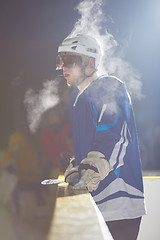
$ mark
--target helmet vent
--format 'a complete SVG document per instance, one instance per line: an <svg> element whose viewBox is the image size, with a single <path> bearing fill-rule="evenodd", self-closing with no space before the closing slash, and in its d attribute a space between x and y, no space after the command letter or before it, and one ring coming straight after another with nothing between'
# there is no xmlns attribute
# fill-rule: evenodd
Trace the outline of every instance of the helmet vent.
<svg viewBox="0 0 160 240"><path fill-rule="evenodd" d="M78 40L72 42L73 44L78 43Z"/></svg>
<svg viewBox="0 0 160 240"><path fill-rule="evenodd" d="M94 53L97 53L97 50L96 49L88 48L87 47L87 51Z"/></svg>
<svg viewBox="0 0 160 240"><path fill-rule="evenodd" d="M77 46L74 46L70 48L74 49L72 50L76 50Z"/></svg>

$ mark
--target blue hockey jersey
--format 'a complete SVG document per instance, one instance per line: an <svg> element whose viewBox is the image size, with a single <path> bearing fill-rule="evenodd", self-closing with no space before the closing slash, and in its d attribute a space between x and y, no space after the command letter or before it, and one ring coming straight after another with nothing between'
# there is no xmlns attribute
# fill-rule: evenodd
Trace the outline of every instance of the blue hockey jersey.
<svg viewBox="0 0 160 240"><path fill-rule="evenodd" d="M101 181L97 190L91 193L103 216L106 221L135 218L145 214L145 208L143 187L141 163L139 151L137 135L134 116L130 97L123 82L117 78L112 76L104 75L91 82L81 93L76 87L72 92L70 104L72 125L75 159L77 166L85 158L90 151L98 151L104 154L107 160L109 161L111 168L109 175L102 181Z"/></svg>

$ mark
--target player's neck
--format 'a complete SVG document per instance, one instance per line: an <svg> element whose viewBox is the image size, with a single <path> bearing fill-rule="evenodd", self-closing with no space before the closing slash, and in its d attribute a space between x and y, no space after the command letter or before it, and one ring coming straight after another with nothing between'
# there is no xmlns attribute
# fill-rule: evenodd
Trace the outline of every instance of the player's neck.
<svg viewBox="0 0 160 240"><path fill-rule="evenodd" d="M98 78L98 76L96 72L93 76L87 78L79 85L76 87L78 88L81 93L87 85L93 81Z"/></svg>

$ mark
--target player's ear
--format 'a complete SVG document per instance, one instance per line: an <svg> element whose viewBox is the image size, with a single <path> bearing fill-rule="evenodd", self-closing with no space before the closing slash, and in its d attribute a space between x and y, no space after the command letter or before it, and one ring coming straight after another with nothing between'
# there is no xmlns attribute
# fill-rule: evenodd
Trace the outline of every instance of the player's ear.
<svg viewBox="0 0 160 240"><path fill-rule="evenodd" d="M85 69L86 74L87 76L91 76L94 71L95 73L95 62L94 58L90 57L87 65Z"/></svg>
<svg viewBox="0 0 160 240"><path fill-rule="evenodd" d="M89 60L89 63L88 63L91 68L95 68L95 59L91 57Z"/></svg>

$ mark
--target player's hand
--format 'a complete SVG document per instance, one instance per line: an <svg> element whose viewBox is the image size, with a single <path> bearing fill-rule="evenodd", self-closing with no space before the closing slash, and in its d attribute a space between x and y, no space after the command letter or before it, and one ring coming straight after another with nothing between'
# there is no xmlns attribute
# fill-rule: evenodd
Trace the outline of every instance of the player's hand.
<svg viewBox="0 0 160 240"><path fill-rule="evenodd" d="M100 181L104 179L109 173L110 171L110 167L109 163L105 157L102 153L95 151L93 151L88 153L87 158L83 159L79 167L80 177L80 179L78 183L73 186L73 189L88 189L90 193L91 192L94 191L98 188Z"/></svg>
<svg viewBox="0 0 160 240"><path fill-rule="evenodd" d="M64 174L65 178L65 182L66 182L72 185L76 184L79 180L80 179L79 166L80 165L75 166L75 160L73 157L70 161L70 163L66 170Z"/></svg>

